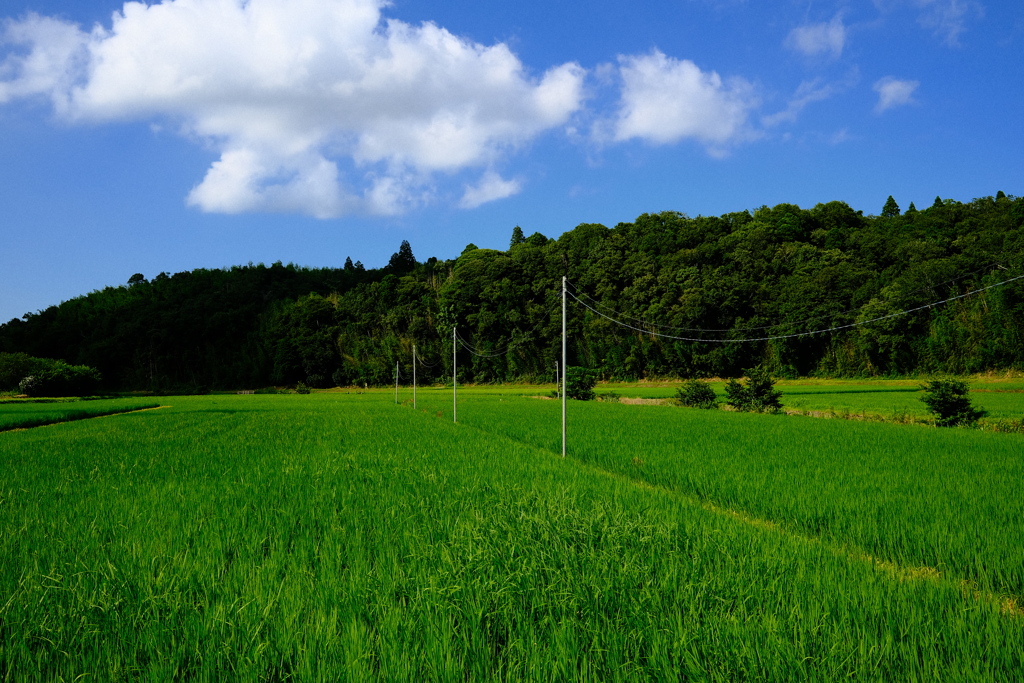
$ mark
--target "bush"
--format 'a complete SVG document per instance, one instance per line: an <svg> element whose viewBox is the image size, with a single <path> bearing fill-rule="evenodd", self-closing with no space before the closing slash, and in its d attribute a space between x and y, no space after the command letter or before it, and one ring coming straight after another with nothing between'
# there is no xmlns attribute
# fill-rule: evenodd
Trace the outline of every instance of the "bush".
<svg viewBox="0 0 1024 683"><path fill-rule="evenodd" d="M566 373L566 394L568 398L576 400L592 400L596 397L593 390L597 380L597 372L586 368L581 367L569 366Z"/></svg>
<svg viewBox="0 0 1024 683"><path fill-rule="evenodd" d="M714 390L707 381L696 379L690 379L685 382L677 390L676 401L680 406L708 409L712 409L717 408L718 404L717 396Z"/></svg>
<svg viewBox="0 0 1024 683"><path fill-rule="evenodd" d="M774 389L775 380L765 368L759 366L752 369L746 370L747 380L745 386L735 379L731 379L726 383L725 390L728 404L737 410L745 412L772 413L778 413L782 407L780 399L783 392Z"/></svg>
<svg viewBox="0 0 1024 683"><path fill-rule="evenodd" d="M20 382L37 371L45 363L44 359L35 358L23 353L0 353L0 391L8 391L19 389Z"/></svg>
<svg viewBox="0 0 1024 683"><path fill-rule="evenodd" d="M40 396L43 394L39 391L40 381L35 375L30 375L25 377L19 382L18 387L20 393L32 397Z"/></svg>
<svg viewBox="0 0 1024 683"><path fill-rule="evenodd" d="M306 385L306 384L302 382L298 382L294 391L299 394L310 394L310 387Z"/></svg>
<svg viewBox="0 0 1024 683"><path fill-rule="evenodd" d="M965 381L954 379L939 379L930 381L920 386L926 394L921 398L935 418L936 425L941 427L960 426L974 426L979 419L988 413L984 410L974 408L968 396L969 388Z"/></svg>
<svg viewBox="0 0 1024 683"><path fill-rule="evenodd" d="M99 387L101 376L96 369L84 365L74 366L60 360L37 359L39 362L33 374L22 379L18 386L21 392L31 397L46 396L50 397L85 396L95 394Z"/></svg>

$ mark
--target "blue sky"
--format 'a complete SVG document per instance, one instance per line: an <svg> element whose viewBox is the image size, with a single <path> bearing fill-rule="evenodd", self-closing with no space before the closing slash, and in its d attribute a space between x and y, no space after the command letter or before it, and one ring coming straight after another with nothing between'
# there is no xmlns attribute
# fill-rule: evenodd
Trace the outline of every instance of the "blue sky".
<svg viewBox="0 0 1024 683"><path fill-rule="evenodd" d="M1024 5L1017 0L879 0L816 2L701 0L565 3L404 0L171 0L148 5L107 0L6 0L0 9L0 320L8 320L108 285L122 285L130 276L278 260L310 266L341 266L347 256L379 268L406 238L418 259L455 257L467 243L503 250L515 225L555 237L583 222L614 224L663 209L707 216L787 202L806 207L839 199L868 214L878 213L890 193L901 206L929 206L937 195L964 201L997 193L1024 195Z"/></svg>

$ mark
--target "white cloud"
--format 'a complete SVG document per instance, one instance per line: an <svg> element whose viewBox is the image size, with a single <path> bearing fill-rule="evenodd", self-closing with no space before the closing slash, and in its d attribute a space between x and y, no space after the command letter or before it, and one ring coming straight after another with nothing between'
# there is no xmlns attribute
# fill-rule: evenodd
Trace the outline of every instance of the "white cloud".
<svg viewBox="0 0 1024 683"><path fill-rule="evenodd" d="M68 107L68 96L76 72L82 69L88 58L86 47L88 36L76 26L32 13L21 21L5 21L0 37L0 45L5 44L28 49L9 53L0 65L0 104L19 98L39 96L50 97L57 111L66 112Z"/></svg>
<svg viewBox="0 0 1024 683"><path fill-rule="evenodd" d="M933 31L936 35L940 36L947 45L954 46L958 45L960 35L966 30L968 21L974 17L983 16L984 11L981 5L970 0L915 0L915 4L922 10L919 20L922 26Z"/></svg>
<svg viewBox="0 0 1024 683"><path fill-rule="evenodd" d="M846 29L842 21L841 16L837 15L831 22L811 24L794 28L787 37L784 45L807 56L817 56L823 54L827 54L833 58L838 58L844 49L846 37Z"/></svg>
<svg viewBox="0 0 1024 683"><path fill-rule="evenodd" d="M35 16L6 24L5 42L28 48L6 59L0 67L0 102L33 95L49 95L58 114L72 121L145 120L174 123L186 135L200 137L221 154L187 198L190 204L212 212L285 211L328 217L354 212L395 213L429 198L432 178L474 167L489 167L505 154L548 129L564 125L583 102L583 70L575 64L563 64L534 79L504 44L485 46L460 38L431 23L416 26L380 18L387 0L165 0L160 4L126 3L108 28L96 27L90 34L62 21Z"/></svg>
<svg viewBox="0 0 1024 683"><path fill-rule="evenodd" d="M773 127L784 122L794 122L805 107L812 103L825 100L845 89L845 85L837 83L822 83L819 78L814 80L802 82L784 110L771 115L762 117L762 124L767 128Z"/></svg>
<svg viewBox="0 0 1024 683"><path fill-rule="evenodd" d="M670 144L688 138L702 142L712 154L723 154L726 147L753 136L747 122L749 114L758 104L751 85L743 79L735 78L725 82L716 72L704 72L691 61L671 58L656 50L652 54L641 56L621 56L618 63L623 86L617 119L611 124L613 141L622 141L638 138L654 144Z"/></svg>
<svg viewBox="0 0 1024 683"><path fill-rule="evenodd" d="M876 82L873 87L880 97L875 108L875 113L881 113L891 108L915 103L913 94L919 85L919 81L901 80L891 77L884 77Z"/></svg>
<svg viewBox="0 0 1024 683"><path fill-rule="evenodd" d="M905 6L909 6L919 10L918 23L924 28L930 30L950 46L958 46L960 35L966 31L970 21L982 18L985 13L984 6L976 0L874 0L875 5L881 12L890 12Z"/></svg>
<svg viewBox="0 0 1024 683"><path fill-rule="evenodd" d="M496 173L492 171L487 171L476 186L467 186L459 205L461 208L470 209L475 208L485 203L511 196L521 191L521 183L514 180L504 180Z"/></svg>

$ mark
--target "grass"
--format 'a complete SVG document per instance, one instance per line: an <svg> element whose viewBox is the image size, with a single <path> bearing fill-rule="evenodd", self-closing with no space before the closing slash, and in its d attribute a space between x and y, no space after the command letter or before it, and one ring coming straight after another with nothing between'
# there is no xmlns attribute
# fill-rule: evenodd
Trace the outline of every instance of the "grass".
<svg viewBox="0 0 1024 683"><path fill-rule="evenodd" d="M960 429L911 429L897 425L756 415L669 407L570 402L570 455L608 471L760 518L771 519L796 532L821 537L885 561L934 567L956 578L1024 597L1024 549L1017 539L1024 537L1024 499L1016 492L1024 476L1024 450L1019 436ZM460 421L524 443L560 453L560 405L552 400L537 408L513 397L482 396L460 405ZM420 405L431 411L444 405L442 398L435 406L425 393Z"/></svg>
<svg viewBox="0 0 1024 683"><path fill-rule="evenodd" d="M920 401L922 380L841 380L802 379L798 380L780 380L776 386L783 392L782 401L785 410L810 414L898 421L927 420L929 414L925 405ZM970 379L972 403L989 411L989 421L1017 419L1024 418L1024 381L1018 378L978 376ZM615 393L628 398L673 399L680 382L609 383L598 384L597 394ZM722 401L725 397L724 381L712 381L711 385Z"/></svg>
<svg viewBox="0 0 1024 683"><path fill-rule="evenodd" d="M826 533L791 533L803 523L797 511L825 505L838 489L826 474L802 479L809 490L797 506L781 478L742 485L773 452L721 447L761 432L784 439L787 424L880 430L889 426L602 404L570 405L575 440L569 460L557 458L559 405L496 391L464 391L457 424L452 424L450 392L423 390L416 410L394 405L391 393L178 397L166 409L0 434L0 558L0 680L103 680L717 680L1009 680L1020 671L1024 621L955 581L899 574L847 548L858 523ZM825 433L788 476L846 455ZM971 443L1012 476L1021 463L992 444L1019 437L975 433L995 440ZM708 508L716 490L721 504L776 522L777 529ZM920 508L897 497L889 510L894 528ZM965 494L989 479L970 468L960 473ZM1006 487L989 490L992 502L1013 505L1017 495ZM978 566L1000 561L985 545L975 555ZM939 478L922 477L917 487L934 493ZM680 429L689 425L713 434L703 441ZM868 508L849 508L844 514L858 520ZM904 440L933 431L903 429ZM914 489L909 475L896 488Z"/></svg>
<svg viewBox="0 0 1024 683"><path fill-rule="evenodd" d="M63 400L28 400L0 401L0 431L29 428L71 421L118 414L120 413L159 407L157 403L140 401L136 399L103 399L86 401L62 399Z"/></svg>

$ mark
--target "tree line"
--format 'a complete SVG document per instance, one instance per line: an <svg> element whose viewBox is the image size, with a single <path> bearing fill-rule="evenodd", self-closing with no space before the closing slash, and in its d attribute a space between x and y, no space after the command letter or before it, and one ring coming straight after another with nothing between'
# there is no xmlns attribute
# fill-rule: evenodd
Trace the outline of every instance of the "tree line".
<svg viewBox="0 0 1024 683"><path fill-rule="evenodd" d="M891 196L878 215L866 215L837 200L806 209L788 203L716 216L691 217L679 212L650 213L619 225L582 224L554 239L514 227L507 250L468 247L455 259L418 261L405 241L384 268L368 269L348 259L343 267L315 269L277 263L131 277L126 285L95 291L0 326L0 350L98 368L108 388L165 391L205 388L254 388L303 382L314 387L394 383L396 364L403 377L411 377L412 344L417 346L422 382L443 381L451 377L452 326L475 353L458 344L458 379L464 382L551 381L560 352L562 276L593 310L574 302L569 307L569 364L592 368L604 379L733 377L759 364L778 376L902 376L938 372L958 374L1024 368L1024 279L932 307L927 304L957 297L1024 273L1024 199L1000 194L964 202L940 198L922 211L911 205L903 212ZM832 328L836 331L804 336L786 336ZM628 323L633 329L620 326L597 312Z"/></svg>

